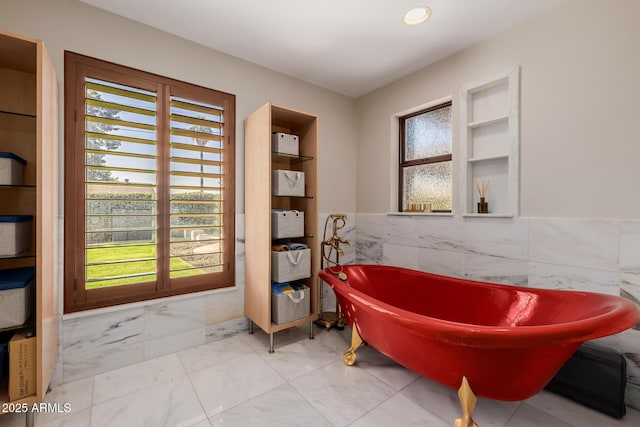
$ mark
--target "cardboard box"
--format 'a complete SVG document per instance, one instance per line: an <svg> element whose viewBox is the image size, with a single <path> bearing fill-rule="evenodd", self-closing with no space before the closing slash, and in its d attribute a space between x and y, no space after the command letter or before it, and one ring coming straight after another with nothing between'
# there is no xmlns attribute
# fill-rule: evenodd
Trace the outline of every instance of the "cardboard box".
<svg viewBox="0 0 640 427"><path fill-rule="evenodd" d="M284 154L288 154L298 156L299 154L299 137L295 135L283 133L272 133L272 151L276 153Z"/></svg>
<svg viewBox="0 0 640 427"><path fill-rule="evenodd" d="M276 283L272 285L272 321L277 324L282 324L307 317L310 313L310 304L311 296L309 287L303 284L290 284Z"/></svg>
<svg viewBox="0 0 640 427"><path fill-rule="evenodd" d="M20 332L15 334L9 342L9 400L12 401L36 394L36 336L28 337L25 332Z"/></svg>
<svg viewBox="0 0 640 427"><path fill-rule="evenodd" d="M23 185L23 169L26 164L26 161L13 153L7 152L0 152L0 185Z"/></svg>
<svg viewBox="0 0 640 427"><path fill-rule="evenodd" d="M304 249L300 250L293 250L278 252L272 250L271 257L271 279L275 282L287 282L307 278L311 276L311 253L310 249Z"/></svg>
<svg viewBox="0 0 640 427"><path fill-rule="evenodd" d="M271 217L272 238L275 239L285 238L304 237L304 212L295 210L272 210Z"/></svg>
<svg viewBox="0 0 640 427"><path fill-rule="evenodd" d="M31 245L31 229L33 216L29 215L0 215L0 256L13 256L28 250Z"/></svg>
<svg viewBox="0 0 640 427"><path fill-rule="evenodd" d="M26 322L31 314L33 290L33 282L35 275L35 267L24 267L22 268L0 270L0 329L22 325Z"/></svg>
<svg viewBox="0 0 640 427"><path fill-rule="evenodd" d="M272 170L272 195L277 196L292 196L303 197L305 194L305 173L300 171L282 170Z"/></svg>

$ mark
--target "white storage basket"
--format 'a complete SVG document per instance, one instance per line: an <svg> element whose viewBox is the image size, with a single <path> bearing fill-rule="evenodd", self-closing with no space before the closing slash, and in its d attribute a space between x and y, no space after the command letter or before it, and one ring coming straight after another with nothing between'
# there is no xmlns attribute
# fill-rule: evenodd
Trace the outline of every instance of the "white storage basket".
<svg viewBox="0 0 640 427"><path fill-rule="evenodd" d="M32 284L35 276L35 269L32 267L27 267L5 270L0 270L0 329L22 325L27 321L31 313Z"/></svg>
<svg viewBox="0 0 640 427"><path fill-rule="evenodd" d="M283 133L272 133L272 151L276 153L285 154L289 154L297 156L299 155L299 137L295 135Z"/></svg>
<svg viewBox="0 0 640 427"><path fill-rule="evenodd" d="M304 249L300 250L293 250L278 252L272 250L271 257L271 279L275 282L287 282L307 278L311 276L311 256L310 249Z"/></svg>
<svg viewBox="0 0 640 427"><path fill-rule="evenodd" d="M0 152L0 185L23 185L23 169L26 164L26 161L20 157L10 152Z"/></svg>
<svg viewBox="0 0 640 427"><path fill-rule="evenodd" d="M272 210L271 217L271 221L272 239L303 237L304 235L304 212L295 210Z"/></svg>
<svg viewBox="0 0 640 427"><path fill-rule="evenodd" d="M272 291L272 321L277 324L281 324L308 317L310 313L310 302L311 296L309 287L302 284L291 285L292 291L289 292L285 291L283 292L275 287Z"/></svg>
<svg viewBox="0 0 640 427"><path fill-rule="evenodd" d="M31 242L31 233L32 215L24 215L12 216L0 215L0 256L13 256L28 250Z"/></svg>
<svg viewBox="0 0 640 427"><path fill-rule="evenodd" d="M274 170L272 173L272 194L276 196L294 196L303 197L305 194L305 173L300 171L282 170Z"/></svg>

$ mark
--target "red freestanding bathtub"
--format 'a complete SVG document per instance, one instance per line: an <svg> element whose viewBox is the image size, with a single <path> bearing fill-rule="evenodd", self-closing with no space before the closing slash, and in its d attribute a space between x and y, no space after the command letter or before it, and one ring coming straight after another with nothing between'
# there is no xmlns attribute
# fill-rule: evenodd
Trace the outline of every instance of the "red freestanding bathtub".
<svg viewBox="0 0 640 427"><path fill-rule="evenodd" d="M465 375L475 394L492 399L511 401L526 399L542 390L564 363L584 341L617 333L632 327L640 318L639 311L633 303L621 297L585 292L550 290L486 283L441 276L397 267L373 265L351 265L342 267L347 277L344 282L326 268L319 276L333 288L347 321L366 343L406 367L424 376L456 389Z"/></svg>

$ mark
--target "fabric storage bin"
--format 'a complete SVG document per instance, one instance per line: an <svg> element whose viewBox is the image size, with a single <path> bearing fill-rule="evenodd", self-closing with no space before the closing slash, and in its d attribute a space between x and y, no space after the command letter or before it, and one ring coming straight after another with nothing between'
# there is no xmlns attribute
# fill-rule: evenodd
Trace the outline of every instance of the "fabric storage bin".
<svg viewBox="0 0 640 427"><path fill-rule="evenodd" d="M31 267L0 270L0 328L12 327L21 325L25 323L31 314L31 302L33 282L35 275L35 268Z"/></svg>
<svg viewBox="0 0 640 427"><path fill-rule="evenodd" d="M26 161L13 153L7 152L0 152L0 185L23 185L23 168L26 163Z"/></svg>
<svg viewBox="0 0 640 427"><path fill-rule="evenodd" d="M275 282L288 282L300 279L311 277L311 253L310 249L303 249L301 250L293 250L278 252L272 250L271 257L271 279Z"/></svg>
<svg viewBox="0 0 640 427"><path fill-rule="evenodd" d="M276 239L283 238L304 237L304 212L295 210L272 210L271 215L271 228L272 238Z"/></svg>
<svg viewBox="0 0 640 427"><path fill-rule="evenodd" d="M272 283L272 321L277 324L281 324L289 322L309 316L310 312L310 304L311 296L309 287L303 284Z"/></svg>
<svg viewBox="0 0 640 427"><path fill-rule="evenodd" d="M305 195L305 176L304 172L287 170L274 170L272 173L272 195L279 196L297 196L301 197Z"/></svg>
<svg viewBox="0 0 640 427"><path fill-rule="evenodd" d="M33 217L30 215L22 215L12 216L0 215L0 256L11 256L16 255L29 249L31 241L31 225Z"/></svg>
<svg viewBox="0 0 640 427"><path fill-rule="evenodd" d="M283 133L272 133L272 151L278 153L285 154L289 154L297 156L299 155L299 137L295 135Z"/></svg>

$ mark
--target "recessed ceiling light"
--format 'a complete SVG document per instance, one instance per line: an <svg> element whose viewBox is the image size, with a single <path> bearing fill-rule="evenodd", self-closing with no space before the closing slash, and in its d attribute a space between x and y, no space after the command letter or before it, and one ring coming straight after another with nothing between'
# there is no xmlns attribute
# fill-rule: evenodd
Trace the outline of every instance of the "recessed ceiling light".
<svg viewBox="0 0 640 427"><path fill-rule="evenodd" d="M403 16L403 22L408 25L417 25L427 20L431 15L431 9L426 6L418 6L413 8L412 8L405 12Z"/></svg>

